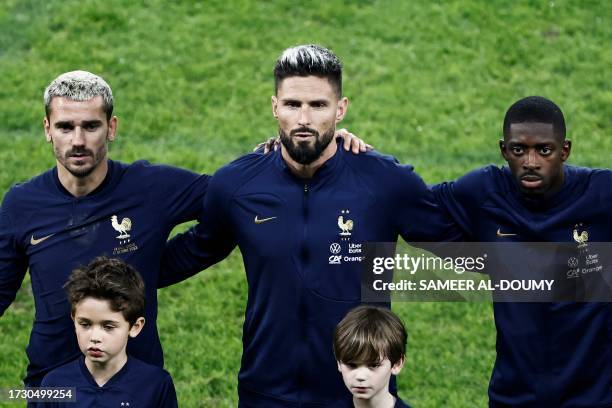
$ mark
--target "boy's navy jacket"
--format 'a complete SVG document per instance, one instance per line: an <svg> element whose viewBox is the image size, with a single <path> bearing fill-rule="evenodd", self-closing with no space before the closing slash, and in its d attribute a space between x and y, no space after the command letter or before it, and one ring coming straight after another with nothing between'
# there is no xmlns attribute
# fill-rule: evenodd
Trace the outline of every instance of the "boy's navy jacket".
<svg viewBox="0 0 612 408"><path fill-rule="evenodd" d="M145 363L133 357L129 357L125 365L101 387L94 380L85 363L85 358L81 357L74 361L53 370L44 377L41 386L46 387L76 388L76 401L63 403L59 402L47 403L39 403L39 408L74 407L72 408L107 407L111 408L122 407L173 408L178 406L174 385L170 374L162 368Z"/></svg>
<svg viewBox="0 0 612 408"><path fill-rule="evenodd" d="M398 397L396 397L396 401L394 405L394 408L411 408L410 405L407 404Z"/></svg>
<svg viewBox="0 0 612 408"><path fill-rule="evenodd" d="M168 166L153 165L140 161L130 165L108 160L109 168L105 180L94 192L82 197L74 197L62 187L55 167L25 183L14 186L5 196L0 212L0 316L13 300L29 267L36 312L27 352L29 363L25 385L36 386L47 372L76 358L80 355L66 294L63 286L74 268L85 265L98 255L121 258L140 271L146 286L146 324L138 337L129 341L128 352L147 363L163 366L163 355L156 327L157 305L157 288L176 282L175 277L163 275L159 268L164 246L173 226L199 217L209 177Z"/></svg>
<svg viewBox="0 0 612 408"><path fill-rule="evenodd" d="M350 309L360 304L361 244L367 242L395 242L400 234L409 241L437 241L454 232L445 215L433 202L431 192L410 167L397 164L393 159L373 152L355 155L339 147L335 155L319 168L312 179L296 178L285 164L280 151L267 155L251 154L242 157L219 170L211 180L205 200L203 214L197 226L173 239L167 249L168 269L179 268L175 273L195 272L226 257L236 245L240 247L248 282L248 297L243 333L243 351L239 380L239 397L242 406L309 406L316 403L326 406L350 406L352 397L344 385L332 352L332 333L336 325Z"/></svg>
<svg viewBox="0 0 612 408"><path fill-rule="evenodd" d="M491 407L536 407L540 408L589 407L612 407L612 315L610 303L565 303L494 303L494 312L497 331L497 356L490 382L489 393ZM489 166L469 173L456 181L433 186L436 197L451 214L472 241L487 242L573 242L573 230L579 224L582 231L588 231L588 242L612 242L612 171L566 166L563 188L551 198L544 200L531 200L522 195L508 168ZM500 230L507 234L498 236Z"/></svg>

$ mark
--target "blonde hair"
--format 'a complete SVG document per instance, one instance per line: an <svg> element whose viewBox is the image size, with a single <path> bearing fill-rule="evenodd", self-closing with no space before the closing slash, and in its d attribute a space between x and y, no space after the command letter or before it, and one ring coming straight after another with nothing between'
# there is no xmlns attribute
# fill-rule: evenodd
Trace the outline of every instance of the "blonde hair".
<svg viewBox="0 0 612 408"><path fill-rule="evenodd" d="M113 110L113 97L111 88L104 79L96 75L86 71L78 70L64 73L53 80L46 88L44 92L44 99L45 111L48 119L51 112L50 106L51 102L54 97L65 97L71 100L78 101L86 101L98 96L102 96L103 102L103 109L106 114L108 120L111 118Z"/></svg>

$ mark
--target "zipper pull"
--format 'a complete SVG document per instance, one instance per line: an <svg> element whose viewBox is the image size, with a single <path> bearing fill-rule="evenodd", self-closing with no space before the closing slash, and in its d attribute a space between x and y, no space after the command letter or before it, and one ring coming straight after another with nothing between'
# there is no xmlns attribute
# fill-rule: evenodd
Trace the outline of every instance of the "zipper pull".
<svg viewBox="0 0 612 408"><path fill-rule="evenodd" d="M308 191L308 184L304 184L304 193L307 193Z"/></svg>

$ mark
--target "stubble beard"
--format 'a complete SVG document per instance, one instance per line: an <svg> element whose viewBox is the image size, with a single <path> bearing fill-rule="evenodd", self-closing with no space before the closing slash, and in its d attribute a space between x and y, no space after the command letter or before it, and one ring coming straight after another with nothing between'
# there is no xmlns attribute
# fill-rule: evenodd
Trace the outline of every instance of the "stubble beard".
<svg viewBox="0 0 612 408"><path fill-rule="evenodd" d="M95 152L84 147L72 148L63 154L54 146L54 153L57 161L73 176L80 179L88 177L100 164L102 161L106 159L107 151L107 143L106 143ZM92 159L91 165L87 166L74 166L70 164L70 157L76 154L84 154Z"/></svg>

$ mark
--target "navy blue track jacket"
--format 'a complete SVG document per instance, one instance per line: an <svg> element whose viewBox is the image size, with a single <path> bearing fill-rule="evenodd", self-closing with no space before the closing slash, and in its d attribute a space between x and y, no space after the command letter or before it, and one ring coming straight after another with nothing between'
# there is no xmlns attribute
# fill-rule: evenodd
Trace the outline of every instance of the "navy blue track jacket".
<svg viewBox="0 0 612 408"><path fill-rule="evenodd" d="M595 408L612 407L612 309L610 303L565 303L494 303L494 312L497 331L497 356L490 382L489 393L491 407L575 408L583 407ZM573 242L572 232L577 224L582 224L580 229L588 232L588 240L594 242L612 242L612 171L565 166L565 178L563 188L550 199L534 201L523 197L509 169L488 166L465 175L456 181L433 186L436 197L450 213L471 240L482 242ZM499 230L517 235L497 236Z"/></svg>
<svg viewBox="0 0 612 408"><path fill-rule="evenodd" d="M96 190L84 197L74 197L62 187L55 167L25 183L14 186L5 196L0 212L0 316L14 299L28 268L30 273L36 312L27 353L29 360L25 384L36 387L47 372L81 355L70 315L70 307L63 286L74 267L85 265L97 256L119 257L135 267L141 274L146 286L146 324L139 336L128 343L128 352L147 363L163 366L163 354L156 327L157 307L157 288L176 283L175 277L162 275L160 265L163 248L173 227L183 222L195 219L200 215L209 177L172 167L138 162L129 165L109 160L109 168L106 178Z"/></svg>
<svg viewBox="0 0 612 408"><path fill-rule="evenodd" d="M263 156L258 154L247 155L220 169L211 180L200 222L195 228L171 240L167 252L168 268L179 267L175 274L195 272L226 257L237 244L242 254L248 281L248 299L243 332L243 351L239 382L240 406L290 407L295 406L351 406L351 396L343 383L332 352L332 331L350 309L360 304L361 244L367 242L395 242L399 235L411 241L437 241L454 234L443 212L433 204L431 193L410 166L399 165L391 158L373 152L357 155L339 149L309 180L296 178L285 164L280 151Z"/></svg>

